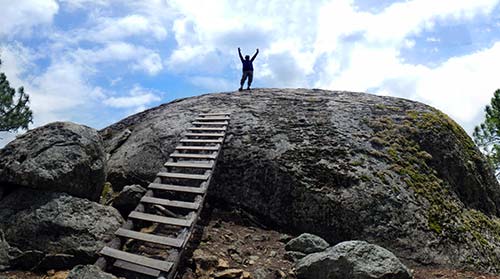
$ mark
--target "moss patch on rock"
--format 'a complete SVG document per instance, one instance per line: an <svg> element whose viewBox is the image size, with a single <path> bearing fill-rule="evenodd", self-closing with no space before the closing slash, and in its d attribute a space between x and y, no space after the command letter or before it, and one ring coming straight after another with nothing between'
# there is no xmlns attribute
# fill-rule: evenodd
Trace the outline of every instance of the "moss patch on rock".
<svg viewBox="0 0 500 279"><path fill-rule="evenodd" d="M477 249L493 262L500 262L499 254L494 250L500 248L500 219L493 215L489 216L479 210L468 208L460 199L448 181L442 179L432 164L433 157L432 150L427 150L421 145L423 137L430 133L458 139L455 143L461 145L456 149L463 151L464 160L473 162L481 160L481 156L474 144L461 127L446 115L436 110L431 110L427 112L408 111L402 118L393 119L386 116L376 116L367 123L375 132L370 142L378 146L383 146L381 152L387 154L385 159L391 165L391 169L401 176L406 185L413 191L416 199L427 212L427 221L428 229L436 234L441 242L451 241ZM468 264L476 268L488 268L488 264L470 258ZM382 180L386 176L379 176Z"/></svg>

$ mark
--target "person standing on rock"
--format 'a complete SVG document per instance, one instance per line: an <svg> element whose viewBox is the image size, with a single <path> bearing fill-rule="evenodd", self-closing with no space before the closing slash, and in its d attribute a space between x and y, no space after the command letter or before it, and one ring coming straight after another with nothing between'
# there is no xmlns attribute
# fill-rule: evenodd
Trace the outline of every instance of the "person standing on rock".
<svg viewBox="0 0 500 279"><path fill-rule="evenodd" d="M238 51L240 59L242 63L243 68L242 71L243 71L239 90L243 90L243 87L246 79L248 78L248 83L247 90L250 90L250 88L253 78L253 62L259 52L259 49L256 49L256 53L254 55L250 60L250 55L246 55L244 59L241 53L240 47L239 49L238 47Z"/></svg>

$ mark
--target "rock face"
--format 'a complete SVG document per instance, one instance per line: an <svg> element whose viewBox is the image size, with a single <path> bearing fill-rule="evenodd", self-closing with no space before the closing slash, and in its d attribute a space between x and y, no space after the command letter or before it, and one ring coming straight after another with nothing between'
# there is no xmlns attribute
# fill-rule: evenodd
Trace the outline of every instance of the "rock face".
<svg viewBox="0 0 500 279"><path fill-rule="evenodd" d="M97 131L89 127L67 122L56 122L29 131L16 139L0 150L0 185L7 185L15 188L20 186L57 192L65 192L74 196L97 200L101 192L105 177L105 155L101 138Z"/></svg>
<svg viewBox="0 0 500 279"><path fill-rule="evenodd" d="M213 94L178 100L129 117L101 131L107 149L110 153L108 178L115 188L137 183L144 186L152 180L192 120L201 112L216 111L231 111L232 116L227 138L209 193L211 197L255 213L274 226L284 227L297 233L306 232L314 233L332 244L354 239L362 239L388 248L401 258L424 264L442 264L500 271L500 222L497 216L500 212L500 186L480 152L464 131L451 119L437 110L423 104L402 99L357 93L299 89L259 89L246 92Z"/></svg>
<svg viewBox="0 0 500 279"><path fill-rule="evenodd" d="M299 260L296 267L298 279L339 279L343 278L360 279L410 279L412 276L408 269L389 251L381 247L362 241L348 241L341 243L322 252L311 254Z"/></svg>
<svg viewBox="0 0 500 279"><path fill-rule="evenodd" d="M300 253L308 254L322 251L329 247L328 242L318 236L307 233L304 233L299 236L291 240L286 244L285 249L288 251L302 252Z"/></svg>
<svg viewBox="0 0 500 279"><path fill-rule="evenodd" d="M48 192L42 192L34 190L17 189L5 197L0 203L0 230L5 231L5 238L9 245L20 249L23 253L14 263L21 268L65 268L84 263L93 263L97 257L97 253L114 234L115 230L120 226L123 219L115 208L103 206L87 200L70 196L64 193Z"/></svg>

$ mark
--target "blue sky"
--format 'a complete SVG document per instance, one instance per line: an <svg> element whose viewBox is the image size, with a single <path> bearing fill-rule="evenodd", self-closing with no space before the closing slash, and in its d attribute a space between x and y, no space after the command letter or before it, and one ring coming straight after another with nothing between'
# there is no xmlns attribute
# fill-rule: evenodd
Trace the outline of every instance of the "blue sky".
<svg viewBox="0 0 500 279"><path fill-rule="evenodd" d="M0 20L0 53L3 64L1 69L15 87L24 86L31 97L34 114L33 128L54 121L73 121L100 129L131 114L177 98L213 92L230 91L238 88L241 68L236 47L241 47L244 53L251 54L259 47L260 53L255 62L254 87L296 87L359 91L406 98L423 102L441 109L457 121L469 132L482 120L484 107L500 84L500 0L410 0L406 1L364 0L299 1L275 0L233 1L151 0L0 0L3 11ZM15 136L3 133L0 146Z"/></svg>

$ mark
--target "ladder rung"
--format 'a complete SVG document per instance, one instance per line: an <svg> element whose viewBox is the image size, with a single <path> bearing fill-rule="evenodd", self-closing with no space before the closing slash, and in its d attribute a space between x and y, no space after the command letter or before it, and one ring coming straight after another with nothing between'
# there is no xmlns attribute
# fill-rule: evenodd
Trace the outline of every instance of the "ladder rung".
<svg viewBox="0 0 500 279"><path fill-rule="evenodd" d="M150 197L143 197L140 202L155 204L165 206L181 208L188 209L196 210L199 209L200 205L199 203L194 202L188 202L172 200L158 198Z"/></svg>
<svg viewBox="0 0 500 279"><path fill-rule="evenodd" d="M169 167L186 168L195 168L206 169L210 169L213 167L213 163L209 162L210 163L197 163L179 162L168 162L164 164L165 167Z"/></svg>
<svg viewBox="0 0 500 279"><path fill-rule="evenodd" d="M214 126L218 125L221 126L228 125L230 124L226 121L222 122L194 122L191 124L196 125L214 125Z"/></svg>
<svg viewBox="0 0 500 279"><path fill-rule="evenodd" d="M157 223L185 227L189 227L191 226L193 221L191 220L184 219L178 218L166 217L158 215L145 213L134 211L132 211L129 215L128 217L131 218L147 221Z"/></svg>
<svg viewBox="0 0 500 279"><path fill-rule="evenodd" d="M179 239L156 235L129 230L121 228L119 228L115 233L116 235L127 238L130 238L147 242L159 244L173 247L178 248L182 247L182 245L184 241Z"/></svg>
<svg viewBox="0 0 500 279"><path fill-rule="evenodd" d="M224 127L216 127L218 128L210 127L192 127L187 129L187 130L194 131L226 131L226 128Z"/></svg>
<svg viewBox="0 0 500 279"><path fill-rule="evenodd" d="M223 133L186 133L185 136L190 137L223 137L226 135Z"/></svg>
<svg viewBox="0 0 500 279"><path fill-rule="evenodd" d="M133 263L120 260L117 259L113 264L114 267L116 267L127 270L148 275L157 278L161 273L161 271L156 269L151 268L144 266L138 265Z"/></svg>
<svg viewBox="0 0 500 279"><path fill-rule="evenodd" d="M212 121L226 121L230 120L230 117L198 117L193 120L199 122Z"/></svg>
<svg viewBox="0 0 500 279"><path fill-rule="evenodd" d="M219 149L219 147L215 146L177 146L176 149L179 150L189 150L206 151L218 151Z"/></svg>
<svg viewBox="0 0 500 279"><path fill-rule="evenodd" d="M166 178L181 179L185 179L200 180L204 181L208 179L210 176L211 175L203 174L193 174L179 173L163 172L159 172L157 175L157 176Z"/></svg>
<svg viewBox="0 0 500 279"><path fill-rule="evenodd" d="M223 143L223 140L221 139L181 139L180 142L183 143Z"/></svg>
<svg viewBox="0 0 500 279"><path fill-rule="evenodd" d="M196 187L183 186L166 184L152 183L148 186L149 189L160 190L168 191L181 192L197 194L203 194L206 192L204 188Z"/></svg>
<svg viewBox="0 0 500 279"><path fill-rule="evenodd" d="M100 254L117 259L152 268L166 272L169 272L173 264L170 262L153 259L147 257L126 252L108 247L105 246L100 252Z"/></svg>
<svg viewBox="0 0 500 279"><path fill-rule="evenodd" d="M227 112L221 112L219 113L200 113L199 116L220 116L231 115L231 113Z"/></svg>
<svg viewBox="0 0 500 279"><path fill-rule="evenodd" d="M208 159L212 160L216 159L217 155L215 154L200 154L182 153L172 153L170 156L170 157L175 158L181 158L200 159Z"/></svg>

